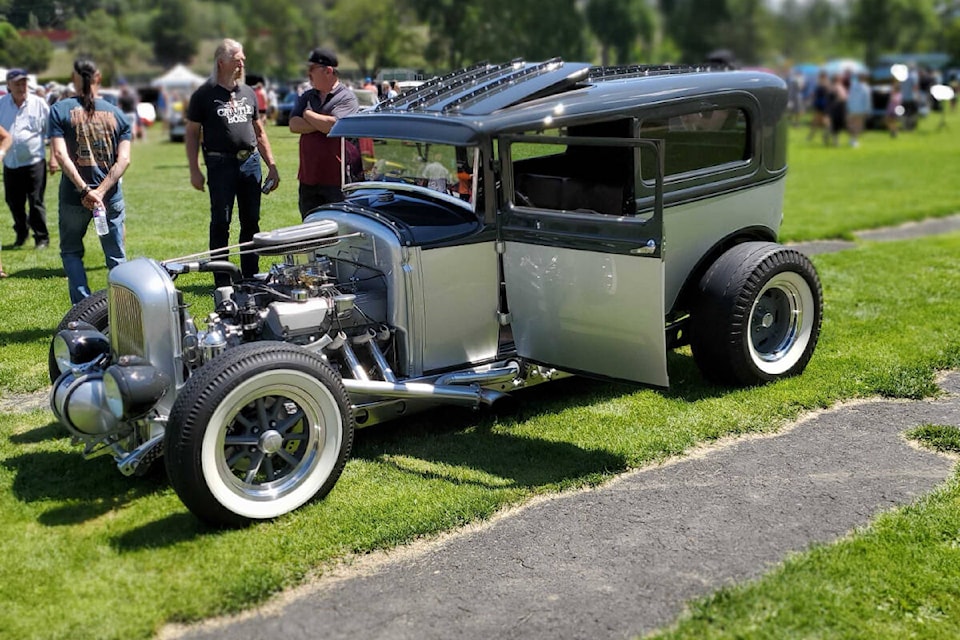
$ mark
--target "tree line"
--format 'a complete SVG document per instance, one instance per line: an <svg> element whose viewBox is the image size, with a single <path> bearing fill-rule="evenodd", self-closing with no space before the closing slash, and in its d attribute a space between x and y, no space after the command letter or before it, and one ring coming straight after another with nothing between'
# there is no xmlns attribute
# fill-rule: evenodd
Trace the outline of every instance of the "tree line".
<svg viewBox="0 0 960 640"><path fill-rule="evenodd" d="M149 60L160 66L193 61L201 41L235 36L244 43L250 70L279 79L300 77L306 52L321 43L335 47L344 59L343 65L366 77L386 67L411 67L439 73L483 60L500 61L520 57L532 60L559 56L569 60L592 60L602 64L700 62L713 50L728 49L742 64L772 66L846 56L872 61L884 53L944 51L960 61L960 0L663 0L343 0L13 0L0 0L0 65L25 67L39 73L48 67L53 50L48 39L36 33L53 28L73 32L69 47L75 55L92 54L108 77L127 72L131 61Z"/></svg>

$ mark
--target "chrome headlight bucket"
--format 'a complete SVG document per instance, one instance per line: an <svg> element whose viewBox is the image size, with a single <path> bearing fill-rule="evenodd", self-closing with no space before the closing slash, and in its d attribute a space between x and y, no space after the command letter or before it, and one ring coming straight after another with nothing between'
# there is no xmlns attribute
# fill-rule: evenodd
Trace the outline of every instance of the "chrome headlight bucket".
<svg viewBox="0 0 960 640"><path fill-rule="evenodd" d="M67 329L62 330L55 336L52 344L55 360L61 373L68 371L76 366L89 364L97 359L110 353L110 346L109 339L92 325L87 322L70 322Z"/></svg>
<svg viewBox="0 0 960 640"><path fill-rule="evenodd" d="M55 383L51 399L51 408L58 419L72 432L81 436L99 435L108 433L117 428L117 421L114 416L105 410L104 387L102 375L99 371L84 373L69 371L60 376Z"/></svg>
<svg viewBox="0 0 960 640"><path fill-rule="evenodd" d="M170 377L152 365L146 360L137 356L122 356L115 365L108 367L103 376L105 402L111 414L118 419L123 420L135 419L149 412L167 392L171 386Z"/></svg>

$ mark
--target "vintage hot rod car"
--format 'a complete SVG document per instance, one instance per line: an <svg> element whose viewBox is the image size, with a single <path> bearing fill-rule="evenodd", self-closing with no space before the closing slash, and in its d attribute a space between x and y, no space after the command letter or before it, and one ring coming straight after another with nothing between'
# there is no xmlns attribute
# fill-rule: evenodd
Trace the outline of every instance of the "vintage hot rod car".
<svg viewBox="0 0 960 640"><path fill-rule="evenodd" d="M66 315L51 345L51 406L89 457L109 453L125 475L139 474L162 455L171 483L190 511L212 524L239 525L284 514L329 491L342 473L356 429L443 404L489 405L513 390L575 373L667 387L667 350L687 343L706 378L722 384L750 385L800 373L811 359L820 331L822 296L817 273L805 255L776 243L783 201L787 137L785 84L777 77L759 72L647 66L603 68L556 59L539 63L482 64L439 77L372 110L339 120L331 134L363 150L362 166L344 174L346 200L315 209L302 225L262 233L239 251L257 252L270 269L246 281L231 261L205 256L163 261L137 258L110 271L108 288L82 301ZM179 274L195 271L229 273L233 284L214 290L214 311L200 323L189 315L175 280Z"/></svg>

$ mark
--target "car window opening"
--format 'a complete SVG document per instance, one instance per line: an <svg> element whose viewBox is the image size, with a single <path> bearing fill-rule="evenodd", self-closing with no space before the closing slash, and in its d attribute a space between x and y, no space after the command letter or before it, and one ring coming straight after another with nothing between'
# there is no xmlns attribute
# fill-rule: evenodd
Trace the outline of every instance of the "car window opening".
<svg viewBox="0 0 960 640"><path fill-rule="evenodd" d="M570 212L616 215L635 215L633 187L634 149L630 147L577 144L573 140L565 146L552 143L523 142L512 145L512 156L517 159L513 162L514 185L514 203L522 206ZM562 137L571 138L632 138L632 119L610 121L569 127L560 133ZM558 130L543 132L556 135Z"/></svg>
<svg viewBox="0 0 960 640"><path fill-rule="evenodd" d="M639 137L664 140L664 173L666 177L714 168L736 162L742 162L750 159L750 151L747 116L743 109L726 108L699 111L675 116L665 119L649 119L641 122ZM641 175L644 182L653 182L655 174L655 160L652 150L644 148L641 152Z"/></svg>

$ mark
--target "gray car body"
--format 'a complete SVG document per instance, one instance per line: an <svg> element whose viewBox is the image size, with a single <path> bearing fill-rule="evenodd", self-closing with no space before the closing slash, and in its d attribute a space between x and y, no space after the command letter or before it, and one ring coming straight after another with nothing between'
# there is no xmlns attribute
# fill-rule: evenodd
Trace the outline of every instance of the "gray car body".
<svg viewBox="0 0 960 640"><path fill-rule="evenodd" d="M781 79L768 73L668 67L598 68L555 60L546 62L483 65L433 80L370 111L339 120L330 134L345 137L400 138L419 142L477 146L481 151L484 183L501 185L495 197L486 198L479 213L485 224L472 239L461 239L445 261L428 245L419 247L416 262L444 274L458 274L460 265L469 264L468 274L490 273L503 261L512 334L523 356L569 370L663 386L668 384L664 353L673 341L670 322L685 315L692 288L709 264L732 245L749 240L776 240L781 220L786 168L786 86ZM631 245L609 248L608 236L631 227L631 215L654 210L654 188L637 188L634 211L603 224L614 231L593 235L587 230L598 217L567 212L558 215L521 206L510 200L515 178L507 147L514 136L625 119L641 121L728 107L743 110L749 122L749 153L743 161L664 177L661 218L642 223L651 228L647 242L656 243L655 265L647 264L638 272ZM469 327L479 310L472 303L490 304L497 292L489 285L486 296L464 295L431 285L412 296L430 323L446 327ZM410 334L427 365L450 366L432 332ZM564 274L549 293L528 266L549 263ZM598 295L616 275L632 290L633 301ZM599 303L631 316L622 323L594 323ZM492 329L483 327L475 334L457 332L470 342L483 342ZM555 312L579 328L568 332L550 321ZM464 247L487 242L489 249L471 250L467 261ZM589 278L598 261L607 265ZM587 337L606 332L608 337L597 341ZM399 315L417 317L410 310ZM330 215L320 210L314 218ZM492 327L497 321L487 312Z"/></svg>
<svg viewBox="0 0 960 640"><path fill-rule="evenodd" d="M813 265L775 243L781 220L786 170L786 85L767 73L678 67L598 67L556 59L537 63L482 64L442 76L365 111L338 120L330 135L348 138L388 141L368 148L362 174L343 186L346 199L313 209L301 225L259 233L238 248L271 263L268 271L247 279L223 257L201 253L163 262L138 257L110 272L108 290L73 308L51 346L52 409L90 457L110 454L125 475L140 474L162 455L175 488L189 508L208 522L231 525L279 516L330 490L345 464L354 427L372 425L433 407L491 405L512 391L575 373L667 387L667 351L688 341L704 374L750 384L802 372L819 334L821 290ZM198 326L174 281L178 275L193 272L222 274L231 282L214 290L214 311ZM709 349L734 344L736 352Z"/></svg>

